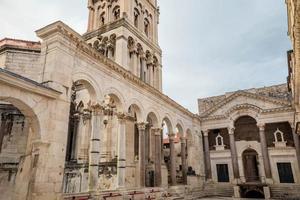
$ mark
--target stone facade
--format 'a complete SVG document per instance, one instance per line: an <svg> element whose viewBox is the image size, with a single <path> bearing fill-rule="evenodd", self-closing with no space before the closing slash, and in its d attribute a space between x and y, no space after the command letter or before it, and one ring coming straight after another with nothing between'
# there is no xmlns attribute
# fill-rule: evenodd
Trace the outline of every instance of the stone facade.
<svg viewBox="0 0 300 200"><path fill-rule="evenodd" d="M298 1L287 1L289 16L289 32L295 48L288 53L290 76L288 84L231 92L223 95L198 100L199 114L192 113L162 93L162 52L158 43L158 33L159 11L156 0L88 0L89 17L87 33L80 35L61 21L55 22L35 32L42 42L35 42L5 38L0 41L0 190L0 200L106 199L174 199L178 198L193 199L211 195L226 196L249 196L280 197L284 198L297 197L300 179L299 164L300 149L298 132L297 67L297 33Z"/></svg>
<svg viewBox="0 0 300 200"><path fill-rule="evenodd" d="M3 129L0 135L4 136L0 154L1 190L6 193L0 199L50 199L77 198L81 199L90 198L101 199L110 197L114 199L131 196L138 200L154 196L161 198L174 195L168 193L166 188L187 188L202 187L204 173L200 125L198 117L162 93L161 58L161 51L158 45L157 30L159 11L155 1L142 0L138 1L117 0L115 1L89 1L88 8L90 13L87 33L82 36L60 21L51 24L37 31L37 36L41 39L42 43L11 39L0 40L0 92L0 101L24 117L25 127L19 134L24 138L11 138L17 144L7 148L7 136L15 134L8 133L7 128ZM18 145L23 151L10 157L8 148L18 152ZM1 120L6 128L8 122L4 118L10 112L4 112ZM18 127L20 122L14 118L12 127Z"/></svg>
<svg viewBox="0 0 300 200"><path fill-rule="evenodd" d="M296 192L299 181L299 160L300 156L299 141L299 136L295 131L295 127L294 118L295 112L290 99L290 94L286 84L274 86L226 93L225 95L197 100L199 103L199 113L201 121L201 128L204 134L204 146L206 173L206 180L211 184L218 184L227 185L233 187L235 191L235 196L250 197L264 197L268 198L272 194L274 186L290 184Z"/></svg>

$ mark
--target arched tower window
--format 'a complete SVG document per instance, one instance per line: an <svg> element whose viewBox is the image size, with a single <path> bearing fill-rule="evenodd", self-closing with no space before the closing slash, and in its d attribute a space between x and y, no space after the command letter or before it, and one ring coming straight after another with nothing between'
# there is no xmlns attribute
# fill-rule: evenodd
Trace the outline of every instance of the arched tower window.
<svg viewBox="0 0 300 200"><path fill-rule="evenodd" d="M149 37L150 31L150 23L148 19L145 19L144 22L144 31L147 37L148 35Z"/></svg>
<svg viewBox="0 0 300 200"><path fill-rule="evenodd" d="M105 12L102 12L100 16L100 26L103 26L105 23Z"/></svg>
<svg viewBox="0 0 300 200"><path fill-rule="evenodd" d="M137 29L139 27L139 23L140 11L139 13L138 9L135 8L134 11L134 25Z"/></svg>
<svg viewBox="0 0 300 200"><path fill-rule="evenodd" d="M120 7L119 6L115 6L113 10L113 16L114 20L116 20L120 19Z"/></svg>

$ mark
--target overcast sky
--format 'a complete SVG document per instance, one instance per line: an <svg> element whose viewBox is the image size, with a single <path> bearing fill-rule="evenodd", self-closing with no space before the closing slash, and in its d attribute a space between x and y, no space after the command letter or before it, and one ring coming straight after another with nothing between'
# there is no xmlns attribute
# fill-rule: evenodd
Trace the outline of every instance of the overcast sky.
<svg viewBox="0 0 300 200"><path fill-rule="evenodd" d="M259 87L286 82L287 72L286 51L291 48L287 33L286 8L283 0L181 0L159 0L161 13L159 31L160 43L163 53L163 85L164 93L192 111L197 113L197 98L223 94L225 92L255 87ZM80 33L84 33L87 25L87 17L86 0L0 0L0 38L8 37L31 40L37 40L34 31L57 20L61 20Z"/></svg>

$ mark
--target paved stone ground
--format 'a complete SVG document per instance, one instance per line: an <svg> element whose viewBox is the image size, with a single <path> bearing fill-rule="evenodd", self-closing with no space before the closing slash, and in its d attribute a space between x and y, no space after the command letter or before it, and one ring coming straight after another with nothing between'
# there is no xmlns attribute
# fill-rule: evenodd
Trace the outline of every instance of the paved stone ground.
<svg viewBox="0 0 300 200"><path fill-rule="evenodd" d="M239 198L232 198L218 197L213 197L209 198L202 198L198 200L253 200L253 199Z"/></svg>

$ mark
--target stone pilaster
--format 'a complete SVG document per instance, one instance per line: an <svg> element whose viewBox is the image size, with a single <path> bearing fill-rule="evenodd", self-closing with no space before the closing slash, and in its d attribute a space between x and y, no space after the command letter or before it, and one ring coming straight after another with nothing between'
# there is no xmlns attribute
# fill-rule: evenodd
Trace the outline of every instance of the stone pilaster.
<svg viewBox="0 0 300 200"><path fill-rule="evenodd" d="M174 139L175 139L175 135L174 133L170 133L169 136L170 152L170 169L171 181L171 185L174 186L175 186L177 181L176 180L176 158Z"/></svg>
<svg viewBox="0 0 300 200"><path fill-rule="evenodd" d="M230 144L231 157L233 170L234 179L236 180L240 179L239 169L238 162L238 157L236 147L234 135L235 128L231 127L228 128L228 129Z"/></svg>
<svg viewBox="0 0 300 200"><path fill-rule="evenodd" d="M117 167L118 181L118 187L120 188L125 187L125 183L126 161L126 138L125 119L126 118L125 114L118 114L118 158L117 162L118 169Z"/></svg>
<svg viewBox="0 0 300 200"><path fill-rule="evenodd" d="M145 150L145 135L146 123L142 122L143 123L138 123L139 137L139 160L140 178L140 187L145 187L145 183L146 167Z"/></svg>
<svg viewBox="0 0 300 200"><path fill-rule="evenodd" d="M92 132L90 145L89 166L89 191L93 192L97 190L98 180L99 167L100 153L100 139L101 135L100 134L101 128L101 124L103 120L103 107L98 104L93 106L92 107Z"/></svg>
<svg viewBox="0 0 300 200"><path fill-rule="evenodd" d="M268 179L272 179L272 177L270 163L269 155L266 141L265 134L265 124L260 124L258 125L259 129L259 132L261 148L263 158L265 173L267 181Z"/></svg>
<svg viewBox="0 0 300 200"><path fill-rule="evenodd" d="M212 178L211 166L210 157L209 143L208 136L209 130L205 130L204 133L204 145L205 161L205 166L206 176L206 180L211 180Z"/></svg>
<svg viewBox="0 0 300 200"><path fill-rule="evenodd" d="M162 154L161 152L162 148L161 137L162 137L161 133L161 129L159 128L155 128L157 129L153 129L153 130L155 134L155 185L156 187L160 187L162 182L161 172L162 158L161 160Z"/></svg>
<svg viewBox="0 0 300 200"><path fill-rule="evenodd" d="M299 136L296 132L295 127L294 128L293 124L291 124L292 131L294 144L295 146L297 161L298 167L300 170L300 148L299 144L300 146L299 140Z"/></svg>
<svg viewBox="0 0 300 200"><path fill-rule="evenodd" d="M94 21L95 11L93 7L93 3L92 0L89 0L88 6L89 14L88 25L88 29L87 31L89 32L93 30Z"/></svg>
<svg viewBox="0 0 300 200"><path fill-rule="evenodd" d="M0 131L0 153L1 153L3 141L5 133L7 121L6 115L4 113L1 120Z"/></svg>
<svg viewBox="0 0 300 200"><path fill-rule="evenodd" d="M77 152L78 144L77 142L78 138L78 134L80 119L80 115L81 114L77 113L73 115L74 119L73 134L73 135L71 143L72 143L71 146L72 147L71 154L71 160L77 160Z"/></svg>
<svg viewBox="0 0 300 200"><path fill-rule="evenodd" d="M182 172L183 184L186 185L187 183L187 166L186 151L186 139L182 137L180 138L181 142L181 152L182 168Z"/></svg>

